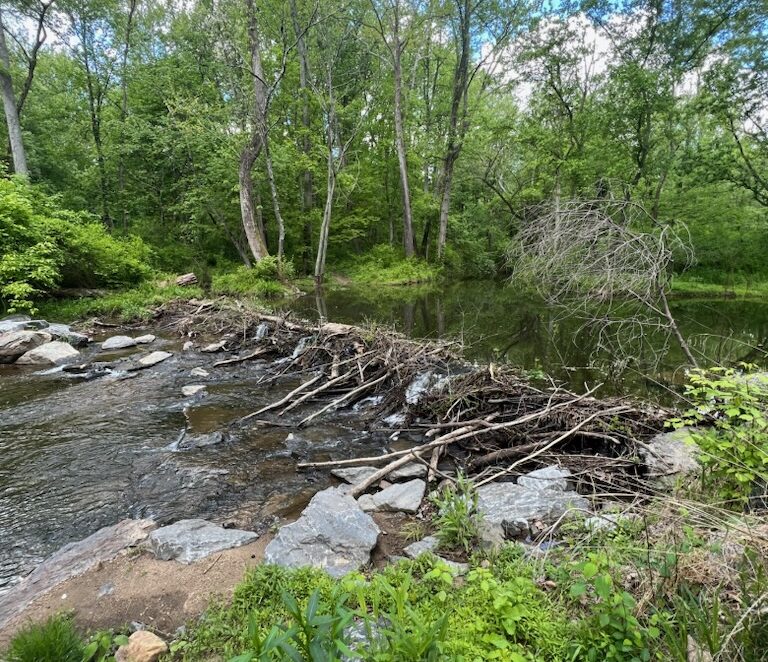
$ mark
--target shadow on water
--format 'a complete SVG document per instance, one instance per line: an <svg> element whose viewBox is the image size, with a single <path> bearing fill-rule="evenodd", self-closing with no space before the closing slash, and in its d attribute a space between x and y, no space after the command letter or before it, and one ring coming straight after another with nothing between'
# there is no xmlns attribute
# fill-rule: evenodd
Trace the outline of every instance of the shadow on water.
<svg viewBox="0 0 768 662"><path fill-rule="evenodd" d="M684 381L684 357L679 347L659 333L646 336L644 343L632 343L620 357L601 348L599 324L589 328L538 301L523 297L510 286L496 281L456 282L445 286L402 288L377 286L326 290L305 295L283 305L300 316L315 319L321 316L332 321L361 324L366 322L393 326L407 335L419 338L452 338L463 342L467 358L481 362L508 362L535 373L543 371L580 389L585 382L605 382L604 393L628 393L669 402L668 388L678 386ZM749 300L673 300L673 311L683 331L703 365L726 364L744 361L763 364L765 360L764 346L768 340L768 304Z"/></svg>

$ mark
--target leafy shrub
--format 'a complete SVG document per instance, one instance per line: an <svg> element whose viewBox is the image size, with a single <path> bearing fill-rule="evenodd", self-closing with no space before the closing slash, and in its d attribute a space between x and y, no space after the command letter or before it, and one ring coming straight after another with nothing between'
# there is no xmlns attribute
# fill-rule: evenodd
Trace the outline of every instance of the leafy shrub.
<svg viewBox="0 0 768 662"><path fill-rule="evenodd" d="M478 507L478 495L471 480L460 474L457 478L455 486L449 486L441 493L436 493L431 499L437 510L434 522L437 530L436 535L442 548L460 548L468 553L478 536L482 519L482 515Z"/></svg>
<svg viewBox="0 0 768 662"><path fill-rule="evenodd" d="M730 368L716 368L691 371L685 395L695 404L679 418L669 422L674 426L689 425L705 422L714 424L712 428L701 428L690 435L701 451L700 460L704 467L705 486L714 488L721 498L743 504L748 502L755 487L765 483L768 472L768 378L764 375L749 375L750 366L743 366L748 370L743 373Z"/></svg>
<svg viewBox="0 0 768 662"><path fill-rule="evenodd" d="M89 214L61 209L54 198L47 197L34 187L22 181L0 178L0 304L12 311L26 310L35 311L35 301L60 286L83 287L107 287L136 284L149 275L150 249L139 239L120 240L108 234L104 227Z"/></svg>
<svg viewBox="0 0 768 662"><path fill-rule="evenodd" d="M82 662L84 653L84 646L70 619L58 614L42 624L30 625L15 635L6 654L7 662Z"/></svg>
<svg viewBox="0 0 768 662"><path fill-rule="evenodd" d="M439 271L436 267L416 258L406 259L400 250L388 244L375 245L371 250L348 266L347 273L352 280L361 283L372 283L396 285L429 282L438 278Z"/></svg>

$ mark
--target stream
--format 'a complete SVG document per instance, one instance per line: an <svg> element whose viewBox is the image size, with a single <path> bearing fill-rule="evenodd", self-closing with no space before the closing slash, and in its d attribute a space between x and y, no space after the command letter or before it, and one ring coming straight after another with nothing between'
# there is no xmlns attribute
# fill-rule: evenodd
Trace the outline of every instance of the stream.
<svg viewBox="0 0 768 662"><path fill-rule="evenodd" d="M182 350L181 339L161 336L150 348L173 352L173 357L147 370L124 373L118 360L149 347L101 353L95 343L83 350L83 360L116 361L116 368L92 379L59 371L0 364L0 594L56 549L126 517L149 517L163 523L187 517L200 517L252 530L264 530L277 519L297 513L315 492L332 483L327 473L296 473L296 461L376 454L391 446L387 431L368 433L364 409L343 410L301 431L291 428L307 411L288 414L280 427L230 426L234 420L280 398L298 385L297 377L267 382L267 366L261 361L211 368L222 356ZM581 389L583 382L603 381L608 392L626 392L663 401L683 378L680 351L672 345L665 351L660 339L654 351L618 362L597 349L596 335L539 304L521 299L509 288L494 282L473 282L433 288L330 289L300 297L281 306L301 317L323 317L337 322L386 324L417 338L458 338L464 343L466 356L477 361L508 361L532 371L545 370ZM696 350L718 361L748 360L762 363L762 352L749 349L763 344L768 336L768 304L733 300L711 301L675 301L674 310ZM183 385L206 383L205 394L184 398ZM209 377L192 376L190 372L199 366L209 371Z"/></svg>

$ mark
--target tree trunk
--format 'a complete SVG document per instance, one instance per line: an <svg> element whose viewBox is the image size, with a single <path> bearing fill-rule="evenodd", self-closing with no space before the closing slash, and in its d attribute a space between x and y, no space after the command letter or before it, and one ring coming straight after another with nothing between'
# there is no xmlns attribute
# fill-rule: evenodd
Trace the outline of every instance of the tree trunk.
<svg viewBox="0 0 768 662"><path fill-rule="evenodd" d="M335 194L336 175L333 162L333 154L331 148L328 156L326 198L320 232L315 268L315 280L318 285L322 284L324 279L326 262L327 249L334 194Z"/></svg>
<svg viewBox="0 0 768 662"><path fill-rule="evenodd" d="M254 188L251 174L254 163L260 153L262 145L258 134L254 134L253 138L249 144L244 147L240 155L239 172L239 194L243 227L249 247L255 261L259 261L268 254L262 223L258 218L254 204Z"/></svg>
<svg viewBox="0 0 768 662"><path fill-rule="evenodd" d="M394 44L392 50L394 69L394 117L396 141L403 209L403 244L406 257L414 257L415 251L413 225L407 163L402 102L402 73L401 58L403 45L400 39L399 26L399 0L395 5L395 11L393 25L393 36Z"/></svg>
<svg viewBox="0 0 768 662"><path fill-rule="evenodd" d="M282 260L284 252L285 230L284 221L280 209L277 188L273 170L272 160L269 146L268 135L262 135L262 142L264 146L265 161L270 194L273 206L273 210L277 224L278 230L278 252L277 254L278 260Z"/></svg>
<svg viewBox="0 0 768 662"><path fill-rule="evenodd" d="M14 93L10 67L10 59L5 36L5 30L2 20L2 14L0 11L0 85L2 89L3 102L14 169L15 174L25 177L29 174L28 170L19 117Z"/></svg>

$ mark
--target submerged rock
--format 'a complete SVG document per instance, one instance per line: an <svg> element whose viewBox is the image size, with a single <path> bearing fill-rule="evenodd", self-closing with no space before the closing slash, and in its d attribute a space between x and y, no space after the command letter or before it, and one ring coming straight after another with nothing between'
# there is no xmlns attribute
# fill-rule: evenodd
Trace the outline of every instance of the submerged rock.
<svg viewBox="0 0 768 662"><path fill-rule="evenodd" d="M700 450L691 437L692 428L683 427L676 430L657 435L648 442L647 447L641 449L640 453L649 469L653 474L662 475L671 475L696 473L700 468L698 457Z"/></svg>
<svg viewBox="0 0 768 662"><path fill-rule="evenodd" d="M27 352L40 346L52 340L52 336L47 333L39 331L23 330L16 330L0 334L0 363L12 363Z"/></svg>
<svg viewBox="0 0 768 662"><path fill-rule="evenodd" d="M276 537L265 549L265 562L288 567L310 566L323 569L333 576L338 577L359 568L370 561L370 553L377 543L379 528L370 516L362 511L354 499L332 487L317 493L297 521L282 528Z"/></svg>
<svg viewBox="0 0 768 662"><path fill-rule="evenodd" d="M182 393L184 397L191 397L201 393L205 391L207 387L205 385L197 384L190 384L182 387Z"/></svg>
<svg viewBox="0 0 768 662"><path fill-rule="evenodd" d="M424 495L426 484L425 480L415 479L404 483L394 484L372 495L364 495L360 497L360 505L363 510L370 510L394 512L398 511L414 513L418 510Z"/></svg>
<svg viewBox="0 0 768 662"><path fill-rule="evenodd" d="M115 655L115 662L156 662L160 657L168 651L168 647L164 640L153 633L146 630L138 630L130 636L127 644L119 647Z"/></svg>
<svg viewBox="0 0 768 662"><path fill-rule="evenodd" d="M190 372L190 375L196 377L207 377L209 376L209 372L204 369L205 368L199 367L195 367L197 368L193 368Z"/></svg>
<svg viewBox="0 0 768 662"><path fill-rule="evenodd" d="M203 558L217 552L247 544L257 539L257 534L253 532L235 529L226 529L219 525L200 519L186 519L158 529L152 532L149 539L154 555L161 560L174 560L187 564Z"/></svg>
<svg viewBox="0 0 768 662"><path fill-rule="evenodd" d="M17 361L18 364L39 365L59 365L78 358L80 355L79 351L67 343L59 341L52 341L29 351L20 357Z"/></svg>
<svg viewBox="0 0 768 662"><path fill-rule="evenodd" d="M112 336L101 343L101 350L116 350L134 347L136 344L136 340L128 336L122 335Z"/></svg>
<svg viewBox="0 0 768 662"><path fill-rule="evenodd" d="M49 557L31 573L9 591L0 596L0 627L12 617L17 615L35 598L67 580L80 575L99 564L113 559L124 550L135 546L144 541L155 526L152 520L124 520L114 525L103 528L83 540L66 545Z"/></svg>

